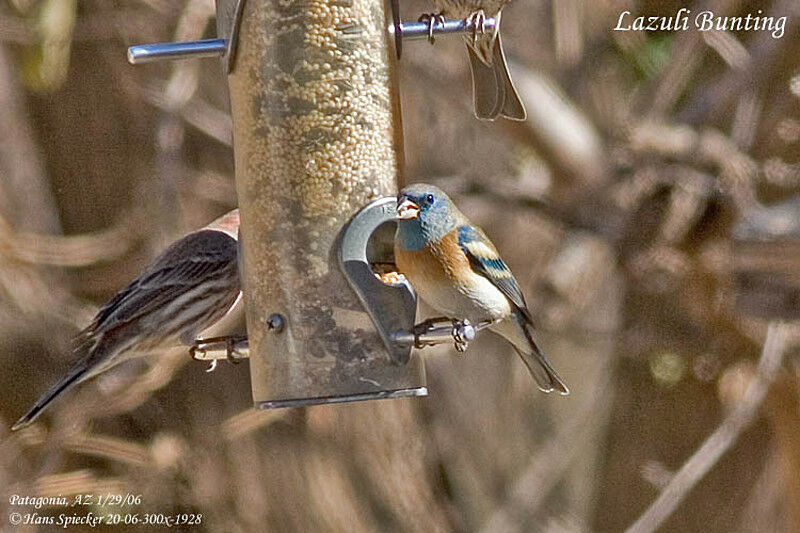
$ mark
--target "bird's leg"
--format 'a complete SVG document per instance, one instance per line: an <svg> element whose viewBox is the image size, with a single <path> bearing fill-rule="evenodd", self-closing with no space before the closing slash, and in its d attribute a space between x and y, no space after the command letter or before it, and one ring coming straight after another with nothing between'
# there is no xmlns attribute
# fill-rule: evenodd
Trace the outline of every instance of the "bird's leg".
<svg viewBox="0 0 800 533"><path fill-rule="evenodd" d="M198 361L202 361L202 359L197 356L197 352L205 352L205 349L200 345L204 344L204 341L200 339L196 339L193 344L189 349L189 353L193 360Z"/></svg>
<svg viewBox="0 0 800 533"><path fill-rule="evenodd" d="M462 353L467 349L469 342L475 338L476 332L476 328L466 319L454 319L446 317L436 317L424 321L414 326L413 330L415 347L420 349L426 346L431 346L436 344L440 344L452 341L457 352Z"/></svg>
<svg viewBox="0 0 800 533"><path fill-rule="evenodd" d="M239 355L234 356L234 353L236 353L236 343L241 342L241 338L233 337L228 337L226 341L226 350L227 360L232 364L240 364Z"/></svg>
<svg viewBox="0 0 800 533"><path fill-rule="evenodd" d="M205 339L196 339L192 345L189 349L190 356L197 361L203 361L203 359L196 354L199 352L205 354L208 349L206 345L208 341ZM213 372L216 369L218 361L217 359L212 359L211 362L206 370L207 373Z"/></svg>
<svg viewBox="0 0 800 533"><path fill-rule="evenodd" d="M420 16L418 20L420 22L424 22L428 23L428 40L432 46L435 42L434 32L434 28L435 24L444 25L446 19L443 14L439 13L425 13Z"/></svg>
<svg viewBox="0 0 800 533"><path fill-rule="evenodd" d="M198 352L204 354L211 351L220 351L224 349L225 354L228 361L235 364L239 363L242 357L239 351L244 347L247 342L247 336L223 336L201 339L196 339L189 351L193 359L198 360L206 360L206 358L198 355ZM214 369L217 358L214 358L209 371Z"/></svg>
<svg viewBox="0 0 800 533"><path fill-rule="evenodd" d="M473 38L473 46L477 46L478 36L481 35L485 35L486 31L485 25L486 17L484 11L481 9L470 14L465 20L468 27L471 27Z"/></svg>

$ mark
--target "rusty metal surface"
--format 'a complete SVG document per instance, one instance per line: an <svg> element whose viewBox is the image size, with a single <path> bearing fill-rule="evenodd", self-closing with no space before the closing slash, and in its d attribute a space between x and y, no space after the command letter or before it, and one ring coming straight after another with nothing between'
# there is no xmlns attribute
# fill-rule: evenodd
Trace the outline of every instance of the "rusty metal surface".
<svg viewBox="0 0 800 533"><path fill-rule="evenodd" d="M229 77L237 183L242 222L243 264L254 401L257 406L271 407L425 394L424 373L418 355L405 366L392 364L369 318L338 269L334 245L342 225L362 206L377 197L395 194L400 155L399 118L388 49L385 13L374 0L308 1L247 0L243 13L235 69ZM282 333L271 332L266 321L276 312L287 319Z"/></svg>

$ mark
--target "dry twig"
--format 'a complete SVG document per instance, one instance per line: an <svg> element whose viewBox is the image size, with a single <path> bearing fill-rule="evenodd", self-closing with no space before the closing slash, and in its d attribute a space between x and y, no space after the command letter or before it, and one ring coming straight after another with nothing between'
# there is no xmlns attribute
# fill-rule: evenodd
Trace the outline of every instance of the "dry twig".
<svg viewBox="0 0 800 533"><path fill-rule="evenodd" d="M765 396L781 365L786 348L789 326L773 322L769 327L756 374L748 386L745 396L738 405L726 418L719 427L685 463L651 506L627 529L626 533L642 533L656 531L674 511L691 490L711 469L728 449L735 443L742 431L752 423Z"/></svg>

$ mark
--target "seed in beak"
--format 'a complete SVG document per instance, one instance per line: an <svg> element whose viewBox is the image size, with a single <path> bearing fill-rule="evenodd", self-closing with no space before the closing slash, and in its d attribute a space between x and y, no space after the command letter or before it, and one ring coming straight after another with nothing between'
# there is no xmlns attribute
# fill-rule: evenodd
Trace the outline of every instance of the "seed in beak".
<svg viewBox="0 0 800 533"><path fill-rule="evenodd" d="M397 218L403 220L409 220L417 218L420 210L419 205L407 198L405 198L397 205Z"/></svg>

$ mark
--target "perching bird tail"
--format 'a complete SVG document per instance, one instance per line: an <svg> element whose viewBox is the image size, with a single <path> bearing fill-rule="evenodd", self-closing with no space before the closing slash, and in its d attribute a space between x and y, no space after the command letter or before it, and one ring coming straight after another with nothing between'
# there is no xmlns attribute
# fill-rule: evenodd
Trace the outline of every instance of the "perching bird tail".
<svg viewBox="0 0 800 533"><path fill-rule="evenodd" d="M569 390L538 347L533 338L533 325L522 316L520 311L514 310L515 321L522 331L531 349L530 351L519 348L516 344L512 342L514 348L526 366L536 382L539 389L544 392L548 392L556 391L563 395L569 394Z"/></svg>
<svg viewBox="0 0 800 533"><path fill-rule="evenodd" d="M87 378L87 373L91 365L86 361L81 361L71 368L69 372L59 381L38 398L31 408L12 426L11 430L15 431L31 424L52 401L56 399L59 395Z"/></svg>
<svg viewBox="0 0 800 533"><path fill-rule="evenodd" d="M495 120L499 115L512 120L524 121L527 115L510 77L502 45L501 37L498 32L493 38L487 36L479 40L476 47L468 39L467 47L472 75L475 112L476 117L483 120Z"/></svg>

